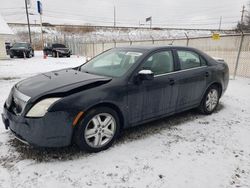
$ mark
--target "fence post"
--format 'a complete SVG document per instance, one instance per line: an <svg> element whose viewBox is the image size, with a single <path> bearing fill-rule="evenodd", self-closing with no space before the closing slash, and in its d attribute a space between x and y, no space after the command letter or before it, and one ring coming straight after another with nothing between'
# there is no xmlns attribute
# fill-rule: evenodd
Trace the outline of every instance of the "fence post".
<svg viewBox="0 0 250 188"><path fill-rule="evenodd" d="M239 47L237 56L236 61L235 69L234 72L233 79L235 79L237 72L239 61L242 48L243 41L244 37L244 33L242 31L241 33L241 38Z"/></svg>
<svg viewBox="0 0 250 188"><path fill-rule="evenodd" d="M93 51L92 59L95 55L95 43L93 41L93 48L92 51L93 49L92 53Z"/></svg>
<svg viewBox="0 0 250 188"><path fill-rule="evenodd" d="M74 33L72 37L71 37L73 49L72 52L73 50L73 54L76 54L76 52L75 48L76 50L75 45L75 40Z"/></svg>
<svg viewBox="0 0 250 188"><path fill-rule="evenodd" d="M189 45L189 38L186 32L184 33L187 39L186 44L187 48Z"/></svg>
<svg viewBox="0 0 250 188"><path fill-rule="evenodd" d="M152 35L150 35L151 41L152 39L152 44L154 44L154 39Z"/></svg>
<svg viewBox="0 0 250 188"><path fill-rule="evenodd" d="M132 41L130 37L129 36L128 34L128 40L129 38L130 47L132 45Z"/></svg>
<svg viewBox="0 0 250 188"><path fill-rule="evenodd" d="M114 47L116 47L116 40L114 38L113 43L114 41Z"/></svg>
<svg viewBox="0 0 250 188"><path fill-rule="evenodd" d="M77 53L77 48L75 36L74 37L73 41L74 49L74 55L78 54Z"/></svg>

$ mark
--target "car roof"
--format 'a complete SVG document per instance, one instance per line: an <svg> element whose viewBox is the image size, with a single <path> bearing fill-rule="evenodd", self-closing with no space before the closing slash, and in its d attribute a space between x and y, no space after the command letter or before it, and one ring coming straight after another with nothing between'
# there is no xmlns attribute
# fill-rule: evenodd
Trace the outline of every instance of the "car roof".
<svg viewBox="0 0 250 188"><path fill-rule="evenodd" d="M23 44L31 44L28 42L15 42L16 45L16 43Z"/></svg>
<svg viewBox="0 0 250 188"><path fill-rule="evenodd" d="M178 48L176 49L180 48L185 49L196 50L195 48L184 46L167 45L151 45L153 46L147 45L136 46L131 45L133 46L128 46L118 47L115 48L119 49L133 49L137 50L150 51L163 49L170 48Z"/></svg>

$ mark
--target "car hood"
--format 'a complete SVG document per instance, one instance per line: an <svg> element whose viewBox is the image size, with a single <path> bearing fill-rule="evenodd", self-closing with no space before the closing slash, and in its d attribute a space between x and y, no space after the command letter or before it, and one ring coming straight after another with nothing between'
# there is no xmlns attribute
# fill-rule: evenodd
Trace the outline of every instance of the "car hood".
<svg viewBox="0 0 250 188"><path fill-rule="evenodd" d="M62 70L54 71L41 74L26 79L16 84L16 88L22 93L32 98L38 98L45 95L54 94L62 94L76 92L80 90L83 90L91 87L92 88L106 83L110 81L111 79L110 77L100 76L79 71L72 69L64 69Z"/></svg>
<svg viewBox="0 0 250 188"><path fill-rule="evenodd" d="M64 51L62 52L69 51L69 49L67 48L54 48L54 50L59 51Z"/></svg>

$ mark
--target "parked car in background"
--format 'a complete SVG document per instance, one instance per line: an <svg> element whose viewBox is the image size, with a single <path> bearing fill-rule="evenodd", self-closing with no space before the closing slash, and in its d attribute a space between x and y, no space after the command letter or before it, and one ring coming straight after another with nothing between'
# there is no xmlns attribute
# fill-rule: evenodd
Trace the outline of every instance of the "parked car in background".
<svg viewBox="0 0 250 188"><path fill-rule="evenodd" d="M10 42L5 42L6 54L9 55L9 51L11 47L12 47Z"/></svg>
<svg viewBox="0 0 250 188"><path fill-rule="evenodd" d="M12 47L9 50L10 59L11 58L18 57L22 57L29 58L34 57L34 50L31 45L30 43L24 42L16 42L18 43L14 43Z"/></svg>
<svg viewBox="0 0 250 188"><path fill-rule="evenodd" d="M43 49L44 55L51 55L53 57L69 57L71 56L71 52L69 48L67 48L64 44L54 43L52 44L50 44Z"/></svg>
<svg viewBox="0 0 250 188"><path fill-rule="evenodd" d="M197 108L204 114L210 114L215 111L221 97L227 88L229 80L229 69L225 62L217 61L204 53L194 48L171 46L161 47L128 47L111 49L95 57L86 63L78 67L49 72L28 78L14 85L5 103L2 116L5 127L10 129L19 139L34 146L49 147L57 147L68 146L73 142L77 144L80 149L96 152L106 149L114 142L121 130L187 110Z"/></svg>

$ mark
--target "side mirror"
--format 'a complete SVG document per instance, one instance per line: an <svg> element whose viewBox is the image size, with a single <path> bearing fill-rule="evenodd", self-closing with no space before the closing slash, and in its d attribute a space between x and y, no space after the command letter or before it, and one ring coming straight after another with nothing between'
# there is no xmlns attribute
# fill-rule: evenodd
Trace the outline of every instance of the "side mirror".
<svg viewBox="0 0 250 188"><path fill-rule="evenodd" d="M140 70L138 74L140 79L143 80L153 80L154 78L154 73L150 70L141 70L141 72Z"/></svg>

